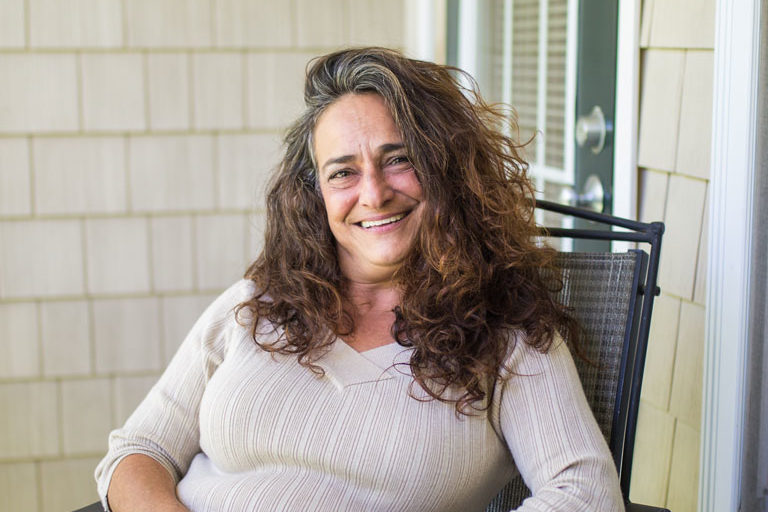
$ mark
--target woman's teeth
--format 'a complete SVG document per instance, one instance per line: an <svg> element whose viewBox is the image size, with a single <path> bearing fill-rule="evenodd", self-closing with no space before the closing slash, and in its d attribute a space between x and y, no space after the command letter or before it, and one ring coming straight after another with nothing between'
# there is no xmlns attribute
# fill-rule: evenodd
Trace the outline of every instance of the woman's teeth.
<svg viewBox="0 0 768 512"><path fill-rule="evenodd" d="M407 215L405 213L401 213L396 215L389 218L373 221L362 221L360 225L364 228L367 228L385 225L388 224L399 221Z"/></svg>

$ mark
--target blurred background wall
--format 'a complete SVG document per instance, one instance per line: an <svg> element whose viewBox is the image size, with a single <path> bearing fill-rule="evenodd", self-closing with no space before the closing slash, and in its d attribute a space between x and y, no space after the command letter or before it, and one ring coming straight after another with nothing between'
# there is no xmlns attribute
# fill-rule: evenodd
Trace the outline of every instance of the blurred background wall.
<svg viewBox="0 0 768 512"><path fill-rule="evenodd" d="M109 430L122 423L150 387L201 310L222 290L238 278L259 250L263 218L263 184L278 157L280 134L301 107L303 70L309 59L344 45L373 44L404 47L404 0L72 0L1 0L0 5L0 395L0 511L68 511L96 500L92 472L105 449Z"/></svg>

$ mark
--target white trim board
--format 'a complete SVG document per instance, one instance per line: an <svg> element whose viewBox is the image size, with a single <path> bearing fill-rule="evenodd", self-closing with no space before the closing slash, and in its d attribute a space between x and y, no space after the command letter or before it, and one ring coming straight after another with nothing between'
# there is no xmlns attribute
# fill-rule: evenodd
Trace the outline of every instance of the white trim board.
<svg viewBox="0 0 768 512"><path fill-rule="evenodd" d="M478 29L481 7L477 2L464 0L459 0L458 37L459 42L457 55L458 67L466 72L475 79L482 88L483 82L485 78L482 74L480 60L480 51L481 45L479 39L480 35ZM470 83L464 83L464 87L471 87Z"/></svg>
<svg viewBox="0 0 768 512"><path fill-rule="evenodd" d="M428 61L445 63L445 2L438 0L410 0L404 3L403 16L403 22L405 27L404 50L409 57Z"/></svg>
<svg viewBox="0 0 768 512"><path fill-rule="evenodd" d="M621 0L618 5L616 86L615 99L614 134L613 215L637 220L637 160L639 81L639 50L641 9L640 0Z"/></svg>
<svg viewBox="0 0 768 512"><path fill-rule="evenodd" d="M708 283L704 364L704 386L698 510L703 512L736 511L739 507L744 418L746 362L749 310L749 287L751 268L752 197L754 190L756 131L757 84L760 20L760 0L716 0L713 111L710 195L710 232L708 252Z"/></svg>

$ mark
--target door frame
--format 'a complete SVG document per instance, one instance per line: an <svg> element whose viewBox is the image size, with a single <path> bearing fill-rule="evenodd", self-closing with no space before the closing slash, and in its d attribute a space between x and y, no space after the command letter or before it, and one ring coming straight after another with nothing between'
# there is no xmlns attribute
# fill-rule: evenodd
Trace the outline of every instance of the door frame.
<svg viewBox="0 0 768 512"><path fill-rule="evenodd" d="M638 189L637 150L639 115L639 104L641 0L619 0L617 36L616 94L615 101L614 140L613 215L637 220L638 213L637 205Z"/></svg>
<svg viewBox="0 0 768 512"><path fill-rule="evenodd" d="M717 0L715 14L713 109L709 203L710 231L708 254L706 326L705 340L700 468L698 511L739 510L742 475L742 457L746 396L746 360L749 336L749 286L752 275L752 262L753 195L755 191L758 86L761 0Z"/></svg>

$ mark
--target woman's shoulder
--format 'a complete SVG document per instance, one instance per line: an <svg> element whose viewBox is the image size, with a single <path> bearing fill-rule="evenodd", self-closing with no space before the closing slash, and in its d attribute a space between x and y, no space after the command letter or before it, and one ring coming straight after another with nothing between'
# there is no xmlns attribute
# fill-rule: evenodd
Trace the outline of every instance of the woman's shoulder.
<svg viewBox="0 0 768 512"><path fill-rule="evenodd" d="M245 279L241 279L226 289L211 302L199 317L192 330L202 334L204 338L214 338L218 337L234 328L248 324L248 316L251 312L246 308L240 308L239 306L254 296L256 288L252 281Z"/></svg>
<svg viewBox="0 0 768 512"><path fill-rule="evenodd" d="M243 278L235 282L220 295L220 298L227 298L230 300L234 300L238 302L238 304L249 299L254 296L257 290L256 284L251 280Z"/></svg>
<svg viewBox="0 0 768 512"><path fill-rule="evenodd" d="M205 310L202 317L207 317L211 320L221 320L236 314L239 306L253 297L256 293L256 288L255 283L247 279L240 279L222 292Z"/></svg>
<svg viewBox="0 0 768 512"><path fill-rule="evenodd" d="M246 308L238 307L254 296L256 288L253 282L245 279L241 279L230 286L214 299L197 319L188 336L189 341L200 350L206 363L207 373L212 374L213 369L219 366L232 347L248 336L250 322L248 318L250 311Z"/></svg>
<svg viewBox="0 0 768 512"><path fill-rule="evenodd" d="M570 349L561 335L556 331L548 342L539 348L528 343L526 335L522 330L510 330L508 336L508 345L506 358L501 372L504 377L517 374L528 374L535 369L540 369L564 358L571 359Z"/></svg>

